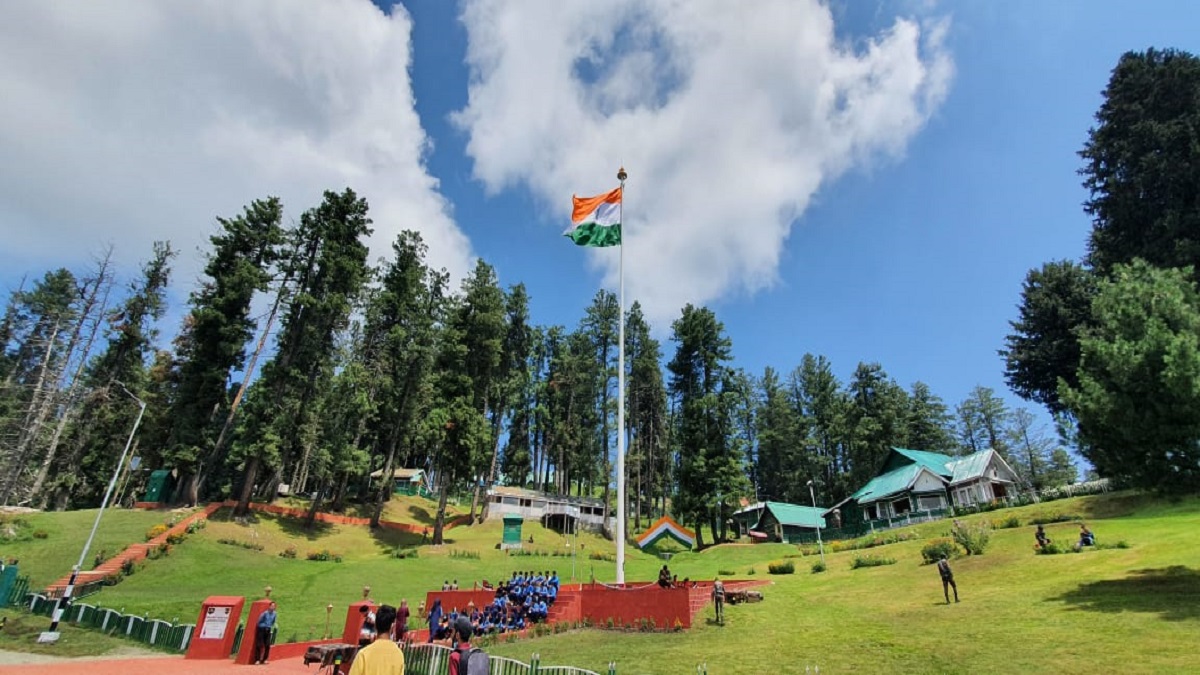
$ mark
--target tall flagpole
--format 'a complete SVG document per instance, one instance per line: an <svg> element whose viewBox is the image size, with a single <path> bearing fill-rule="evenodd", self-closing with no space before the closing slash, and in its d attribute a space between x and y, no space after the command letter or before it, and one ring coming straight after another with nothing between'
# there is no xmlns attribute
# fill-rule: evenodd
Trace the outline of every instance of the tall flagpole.
<svg viewBox="0 0 1200 675"><path fill-rule="evenodd" d="M619 343L618 402L617 486L618 500L617 506L616 559L616 584L625 584L624 564L625 560L625 510L626 506L625 489L625 443L626 439L625 418L625 309L623 265L626 227L623 217L624 187L627 174L622 166L617 174L621 189L621 198L619 210L619 218L621 230L621 239L619 257Z"/></svg>

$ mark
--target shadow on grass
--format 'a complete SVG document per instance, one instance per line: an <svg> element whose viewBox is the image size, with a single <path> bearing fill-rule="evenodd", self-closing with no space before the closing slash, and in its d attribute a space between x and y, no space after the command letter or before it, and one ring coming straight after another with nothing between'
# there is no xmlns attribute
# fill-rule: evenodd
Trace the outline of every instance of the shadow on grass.
<svg viewBox="0 0 1200 675"><path fill-rule="evenodd" d="M306 518L277 517L276 521L282 532L292 537L304 538L310 541L315 541L328 535L334 530L334 524L320 521L314 521L309 525Z"/></svg>
<svg viewBox="0 0 1200 675"><path fill-rule="evenodd" d="M388 528L378 527L376 528L368 528L369 534L381 553L390 554L398 547L408 548L418 546L422 540L421 535Z"/></svg>
<svg viewBox="0 0 1200 675"><path fill-rule="evenodd" d="M1125 578L1104 580L1082 584L1076 589L1050 600L1064 602L1080 610L1102 612L1121 612L1128 611L1159 614L1164 620L1175 621L1200 619L1200 571L1179 565L1164 568L1136 570Z"/></svg>
<svg viewBox="0 0 1200 675"><path fill-rule="evenodd" d="M407 509L409 515L415 523L428 526L432 528L435 523L436 518L434 514L424 507L416 505L410 505Z"/></svg>

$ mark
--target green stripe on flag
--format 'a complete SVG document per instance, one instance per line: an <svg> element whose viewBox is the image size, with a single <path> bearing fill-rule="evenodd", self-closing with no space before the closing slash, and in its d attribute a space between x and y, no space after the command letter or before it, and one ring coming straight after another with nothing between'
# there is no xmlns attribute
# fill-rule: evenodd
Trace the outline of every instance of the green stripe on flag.
<svg viewBox="0 0 1200 675"><path fill-rule="evenodd" d="M593 222L583 224L564 234L579 246L602 247L621 245L621 224L603 226Z"/></svg>

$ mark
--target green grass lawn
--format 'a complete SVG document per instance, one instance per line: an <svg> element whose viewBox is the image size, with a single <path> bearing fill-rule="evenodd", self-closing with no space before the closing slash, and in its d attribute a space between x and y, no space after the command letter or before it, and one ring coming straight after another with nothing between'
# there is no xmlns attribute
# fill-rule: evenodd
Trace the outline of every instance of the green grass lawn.
<svg viewBox="0 0 1200 675"><path fill-rule="evenodd" d="M0 537L0 556L7 560L17 557L22 574L30 577L31 587L40 589L66 575L78 561L81 551L95 520L97 509L55 513L3 514L0 518L0 522L18 520L26 523L15 528L22 533L40 531L46 534L46 539L23 537L14 542ZM92 569L95 555L103 551L110 557L123 550L127 545L145 541L145 532L156 524L165 522L173 514L168 512L115 509L108 509L103 517L83 569ZM181 519L189 511L179 511Z"/></svg>
<svg viewBox="0 0 1200 675"><path fill-rule="evenodd" d="M1129 493L1064 500L968 517L964 521L1021 519L1022 527L994 530L986 554L953 560L962 602L945 606L936 569L921 563L920 548L929 538L946 535L952 523L945 520L909 528L920 538L864 551L825 552L829 571L815 575L809 571L816 558L791 545L729 545L675 555L669 565L678 578L708 579L721 570L771 580L762 603L729 607L723 628L700 620L694 629L676 635L584 631L491 647L492 652L526 660L536 651L546 664L568 664L600 670L613 659L624 674L690 672L702 662L714 673L796 672L811 664L827 672L983 673L1000 672L1199 672L1200 660L1193 647L1200 632L1200 548L1195 545L1200 519L1200 498L1171 503ZM356 527L320 525L308 532L296 521L259 514L242 523L221 514L166 558L152 562L121 583L89 600L161 618L193 621L201 599L210 594L234 594L257 598L269 583L280 606L280 639L308 639L324 633L326 603L334 603L333 630L338 633L348 604L369 584L376 601L395 603L406 596L413 605L448 578L468 587L473 580L506 578L514 569L554 569L569 580L572 559L559 557L507 557L495 547L502 533L498 522L449 530L444 547L420 546L417 559L396 560L389 555L396 547L419 545L419 536ZM1085 519L1103 545L1125 540L1131 547L1051 556L1034 556L1032 518L1066 514ZM582 535L575 576L606 581L614 578L614 563L588 558L591 553L613 554L613 543ZM628 580L653 580L662 560L629 548L626 570ZM523 529L536 551L568 551L566 538L528 522ZM896 558L895 565L850 570L852 558L863 553ZM1046 525L1050 537L1065 544L1077 539L1077 522ZM787 557L797 564L795 575L767 576L767 562ZM307 549L339 551L343 563L305 561ZM255 551L216 542L223 538L256 543L265 550ZM154 519L129 529L137 542ZM283 559L277 554L289 546L297 547L298 559ZM457 557L466 550L479 558Z"/></svg>
<svg viewBox="0 0 1200 675"><path fill-rule="evenodd" d="M64 623L59 626L60 639L54 644L38 644L38 635L49 628L49 618L2 610L0 616L7 616L7 621L0 633L0 650L50 655L61 657L96 656L114 653L127 654L143 654L151 652L127 640L107 635L101 632L80 628Z"/></svg>
<svg viewBox="0 0 1200 675"><path fill-rule="evenodd" d="M381 520L433 527L436 517L436 502L421 497L398 495L394 495L384 508ZM348 504L343 515L352 517L369 518L373 515L372 507L359 504ZM293 497L281 499L278 503L285 506L307 510L312 505L309 500ZM465 507L448 502L446 520L451 520L461 515L466 515L469 511L469 499Z"/></svg>

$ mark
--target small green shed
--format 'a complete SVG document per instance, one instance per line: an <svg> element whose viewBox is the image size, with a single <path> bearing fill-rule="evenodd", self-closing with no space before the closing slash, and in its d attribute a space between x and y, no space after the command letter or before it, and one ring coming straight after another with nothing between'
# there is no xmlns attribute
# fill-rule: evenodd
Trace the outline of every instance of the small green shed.
<svg viewBox="0 0 1200 675"><path fill-rule="evenodd" d="M503 536L501 544L501 549L520 549L522 546L522 527L523 519L520 515L510 514L506 514L503 518Z"/></svg>

